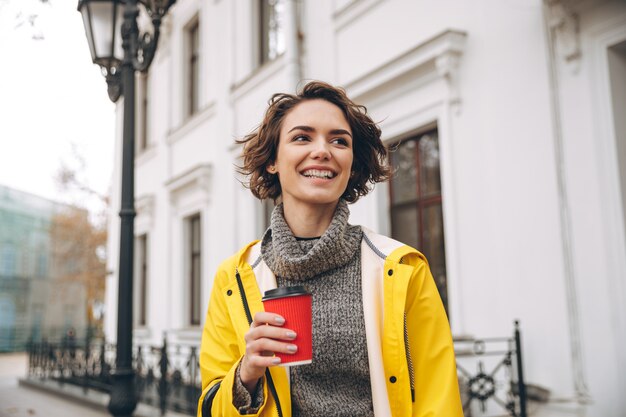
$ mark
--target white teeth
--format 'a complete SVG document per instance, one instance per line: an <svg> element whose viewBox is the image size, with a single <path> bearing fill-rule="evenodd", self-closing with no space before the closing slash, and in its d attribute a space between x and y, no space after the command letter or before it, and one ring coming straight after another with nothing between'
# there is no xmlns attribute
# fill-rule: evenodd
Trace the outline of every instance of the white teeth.
<svg viewBox="0 0 626 417"><path fill-rule="evenodd" d="M336 175L331 171L325 170L322 170L310 169L305 171L301 174L307 177L322 178L326 179L331 178L332 178Z"/></svg>

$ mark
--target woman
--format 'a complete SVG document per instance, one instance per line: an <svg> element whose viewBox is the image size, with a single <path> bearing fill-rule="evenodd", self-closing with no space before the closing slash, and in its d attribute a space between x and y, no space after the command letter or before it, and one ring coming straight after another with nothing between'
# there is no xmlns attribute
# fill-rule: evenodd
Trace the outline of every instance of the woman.
<svg viewBox="0 0 626 417"><path fill-rule="evenodd" d="M249 176L249 186L256 198L281 200L272 213L271 224L260 242L251 242L219 267L213 286L202 339L200 359L203 389L198 408L198 416L394 416L462 416L452 341L446 315L425 258L417 250L348 222L348 205L369 192L368 184L388 180L387 151L380 138L381 132L362 107L352 102L342 90L321 82L309 82L298 95L274 94L260 128L243 139L243 172ZM263 311L262 294L270 288L303 284L313 295L313 363L289 368L276 366L281 362L273 352L294 353L298 347L291 343L297 335L283 326L283 317Z"/></svg>

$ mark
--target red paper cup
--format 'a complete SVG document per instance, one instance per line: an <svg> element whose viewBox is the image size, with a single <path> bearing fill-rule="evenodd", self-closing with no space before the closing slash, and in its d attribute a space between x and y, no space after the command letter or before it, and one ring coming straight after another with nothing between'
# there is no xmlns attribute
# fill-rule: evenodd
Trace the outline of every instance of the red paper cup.
<svg viewBox="0 0 626 417"><path fill-rule="evenodd" d="M308 364L312 362L312 318L311 314L312 306L312 295L302 286L295 286L291 287L282 287L266 291L262 300L264 305L265 311L275 313L280 315L286 320L282 327L293 330L298 335L291 343L295 344L298 348L297 352L293 354L275 353L277 357L281 358L281 366L293 366L297 365Z"/></svg>

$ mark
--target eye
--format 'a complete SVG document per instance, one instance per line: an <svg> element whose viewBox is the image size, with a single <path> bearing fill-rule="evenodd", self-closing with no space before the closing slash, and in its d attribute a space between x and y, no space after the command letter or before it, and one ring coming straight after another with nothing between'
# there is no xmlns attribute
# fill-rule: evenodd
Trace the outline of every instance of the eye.
<svg viewBox="0 0 626 417"><path fill-rule="evenodd" d="M332 140L332 143L340 145L345 147L349 147L350 145L349 141L347 139L343 138L339 137L341 138L336 138Z"/></svg>
<svg viewBox="0 0 626 417"><path fill-rule="evenodd" d="M308 136L304 135L298 135L292 138L292 142L299 142L310 141L310 139Z"/></svg>

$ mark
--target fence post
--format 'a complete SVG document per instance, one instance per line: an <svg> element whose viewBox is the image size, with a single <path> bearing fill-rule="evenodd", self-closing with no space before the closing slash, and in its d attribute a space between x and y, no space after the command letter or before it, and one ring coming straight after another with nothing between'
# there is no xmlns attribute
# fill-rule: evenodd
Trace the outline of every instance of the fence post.
<svg viewBox="0 0 626 417"><path fill-rule="evenodd" d="M189 382L187 402L195 405L198 399L201 394L201 389L198 389L197 381L199 372L198 368L197 347L192 345L191 349L189 362L190 364L190 377Z"/></svg>
<svg viewBox="0 0 626 417"><path fill-rule="evenodd" d="M41 352L43 358L44 366L44 378L49 379L52 372L51 368L53 365L52 358L52 354L50 348L48 344L47 338L42 339Z"/></svg>
<svg viewBox="0 0 626 417"><path fill-rule="evenodd" d="M34 359L33 355L34 349L34 343L32 335L31 335L28 340L27 344L28 358L28 376L29 378L33 375Z"/></svg>
<svg viewBox="0 0 626 417"><path fill-rule="evenodd" d="M160 411L162 416L165 415L167 404L168 385L167 378L169 361L168 360L166 335L164 333L163 341L163 345L161 349L161 355L159 363L160 367L160 378L158 387Z"/></svg>
<svg viewBox="0 0 626 417"><path fill-rule="evenodd" d="M526 390L523 373L523 366L521 344L521 335L519 325L519 320L515 320L515 335L516 357L517 366L519 399L520 401L520 417L527 417L526 404L527 401Z"/></svg>
<svg viewBox="0 0 626 417"><path fill-rule="evenodd" d="M100 371L99 378L102 383L109 384L108 378L109 378L107 366L106 361L106 340L104 337L100 348Z"/></svg>
<svg viewBox="0 0 626 417"><path fill-rule="evenodd" d="M88 387L89 368L90 364L90 349L91 337L90 332L88 327L85 338L84 361L83 385L83 392L87 395Z"/></svg>

